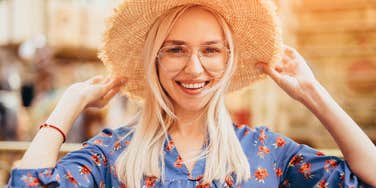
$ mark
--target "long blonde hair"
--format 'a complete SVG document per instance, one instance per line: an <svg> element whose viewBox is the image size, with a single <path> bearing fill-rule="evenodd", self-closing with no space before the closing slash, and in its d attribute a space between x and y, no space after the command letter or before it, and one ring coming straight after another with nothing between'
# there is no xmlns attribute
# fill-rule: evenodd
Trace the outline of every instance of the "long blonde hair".
<svg viewBox="0 0 376 188"><path fill-rule="evenodd" d="M176 20L185 12L194 7L199 7L209 11L215 16L222 27L224 33L231 52L229 58L226 71L220 81L219 81L212 97L205 109L209 139L209 144L199 157L206 157L206 163L203 182L210 183L215 180L225 183L225 178L230 175L236 174L236 183L243 181L247 181L250 177L250 169L248 161L238 140L232 125L232 121L224 102L224 96L235 69L235 48L231 30L223 18L213 10L209 8L196 5L184 5L170 10L165 14L159 17L150 29L147 35L144 51L144 64L147 83L144 105L140 120L134 127L133 137L129 145L122 153L116 162L116 169L119 180L126 184L126 186L132 188L141 187L141 182L144 176L155 176L163 181L165 176L164 172L165 170L163 146L166 139L168 139L167 132L170 127L175 123L176 118L171 100L164 91L159 81L156 63L156 57L160 48L167 37Z"/></svg>

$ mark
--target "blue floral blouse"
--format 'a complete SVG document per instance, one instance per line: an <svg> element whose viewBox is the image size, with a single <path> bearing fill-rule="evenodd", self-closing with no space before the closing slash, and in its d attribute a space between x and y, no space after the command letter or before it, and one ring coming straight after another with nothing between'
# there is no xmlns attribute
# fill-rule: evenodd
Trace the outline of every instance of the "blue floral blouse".
<svg viewBox="0 0 376 188"><path fill-rule="evenodd" d="M205 184L201 182L205 166L205 159L198 160L191 173L189 173L174 145L173 140L166 141L164 146L166 170L166 178L164 182L154 177L144 177L142 183L144 188L213 188L234 187L238 188L261 187L270 188L277 187L288 188L308 187L323 188L346 187L370 187L363 184L351 171L346 162L336 157L328 156L305 145L298 144L290 139L270 131L265 127L253 129L243 125L234 125L235 131L243 149L249 160L251 177L248 181L234 186L234 176L228 176L225 182L214 181L210 184ZM13 169L7 187L97 187L101 188L108 187L126 187L117 179L114 165L118 156L127 146L131 140L132 135L124 137L131 129L124 127L115 130L105 129L98 135L83 144L83 148L68 154L60 160L54 168L30 169Z"/></svg>

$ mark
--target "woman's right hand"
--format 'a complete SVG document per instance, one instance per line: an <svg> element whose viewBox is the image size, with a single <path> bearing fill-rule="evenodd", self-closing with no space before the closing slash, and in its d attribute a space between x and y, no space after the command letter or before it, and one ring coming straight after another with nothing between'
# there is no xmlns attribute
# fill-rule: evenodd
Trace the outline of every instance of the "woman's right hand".
<svg viewBox="0 0 376 188"><path fill-rule="evenodd" d="M103 76L99 75L82 82L78 82L71 85L66 91L64 95L68 96L75 100L79 99L80 105L84 108L91 107L95 107L100 108L104 107L115 94L118 93L121 87L126 81L116 77L109 77L104 78Z"/></svg>
<svg viewBox="0 0 376 188"><path fill-rule="evenodd" d="M64 135L67 135L76 117L87 107L102 107L107 104L110 99L119 91L124 82L124 81L119 78L111 77L104 78L101 76L96 76L88 80L72 84L64 93L53 111L45 123L53 125L62 131ZM24 155L17 168L23 169L42 168L47 168L56 166L56 162L58 157L60 147L63 141L63 135L61 135L59 131L49 128L42 128L36 135Z"/></svg>
<svg viewBox="0 0 376 188"><path fill-rule="evenodd" d="M113 96L118 93L121 87L126 81L116 77L104 77L100 75L91 78L85 81L75 83L68 87L64 93L56 106L54 110L50 115L46 122L60 127L66 134L70 129L73 123L79 114L86 108L90 107L94 107L101 108L106 105Z"/></svg>

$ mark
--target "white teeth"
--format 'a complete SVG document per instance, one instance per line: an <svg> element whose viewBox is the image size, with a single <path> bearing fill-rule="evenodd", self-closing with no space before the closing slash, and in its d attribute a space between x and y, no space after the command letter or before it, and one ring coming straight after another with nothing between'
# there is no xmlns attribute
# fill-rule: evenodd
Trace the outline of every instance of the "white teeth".
<svg viewBox="0 0 376 188"><path fill-rule="evenodd" d="M196 89L204 87L205 83L205 82L201 83L189 84L182 83L180 84L184 87L190 89Z"/></svg>

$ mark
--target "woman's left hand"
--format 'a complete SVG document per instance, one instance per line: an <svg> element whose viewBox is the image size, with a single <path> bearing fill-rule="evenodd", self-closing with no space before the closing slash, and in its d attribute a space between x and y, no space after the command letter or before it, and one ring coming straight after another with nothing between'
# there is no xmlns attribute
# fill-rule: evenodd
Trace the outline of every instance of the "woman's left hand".
<svg viewBox="0 0 376 188"><path fill-rule="evenodd" d="M281 62L278 62L273 68L270 64L262 63L258 63L256 66L273 79L288 95L297 100L303 103L309 95L309 91L315 86L319 84L311 70L304 59L295 49L285 45L283 57Z"/></svg>
<svg viewBox="0 0 376 188"><path fill-rule="evenodd" d="M345 159L350 166L352 172L365 182L374 187L376 187L376 182L374 176L376 172L376 158L376 148L374 144L367 136L350 116L339 106L325 89L316 79L302 56L293 48L285 46L283 60L273 67L268 64L260 63L256 65L272 78L281 88L293 98L304 104L309 110L311 110L333 137L340 149ZM361 158L366 160L358 160Z"/></svg>

